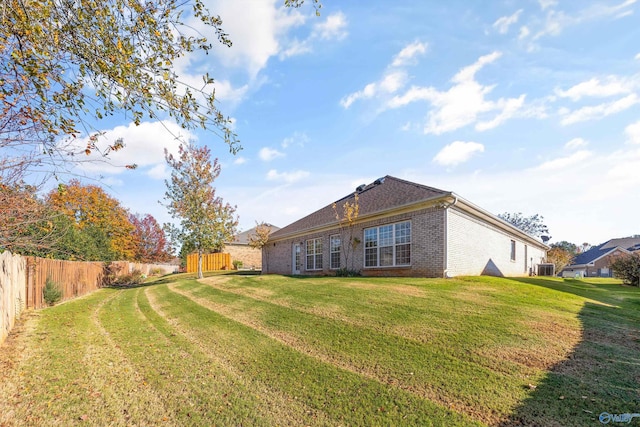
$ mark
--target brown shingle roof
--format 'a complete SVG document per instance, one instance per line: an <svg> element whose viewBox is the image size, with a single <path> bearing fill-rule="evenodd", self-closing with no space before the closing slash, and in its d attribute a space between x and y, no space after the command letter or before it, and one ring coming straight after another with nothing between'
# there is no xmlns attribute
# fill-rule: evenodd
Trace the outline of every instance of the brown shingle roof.
<svg viewBox="0 0 640 427"><path fill-rule="evenodd" d="M229 242L225 242L228 244L243 245L248 245L250 236L256 233L256 227L254 227L238 234L237 234L233 240ZM270 233L274 233L276 231L280 229L280 228L271 224L265 223L266 226L270 228Z"/></svg>
<svg viewBox="0 0 640 427"><path fill-rule="evenodd" d="M359 200L359 217L392 209L451 194L450 192L407 181L390 176L385 176L368 185L359 188L358 194ZM335 213L332 203L317 211L273 233L270 237L273 239L336 223ZM335 202L340 212L345 201L353 202L354 194L352 193Z"/></svg>

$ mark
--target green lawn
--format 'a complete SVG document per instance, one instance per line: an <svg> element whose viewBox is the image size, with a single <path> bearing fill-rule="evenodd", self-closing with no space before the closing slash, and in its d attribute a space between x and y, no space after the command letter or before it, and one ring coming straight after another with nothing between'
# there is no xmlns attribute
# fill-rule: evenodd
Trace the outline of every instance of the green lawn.
<svg viewBox="0 0 640 427"><path fill-rule="evenodd" d="M363 425L547 425L570 426L599 425L599 413L640 413L640 290L608 280L506 279L483 277L453 279L323 278L241 275L213 275L201 281L173 276L135 289L106 289L55 307L30 314L0 349L0 425L297 425Z"/></svg>

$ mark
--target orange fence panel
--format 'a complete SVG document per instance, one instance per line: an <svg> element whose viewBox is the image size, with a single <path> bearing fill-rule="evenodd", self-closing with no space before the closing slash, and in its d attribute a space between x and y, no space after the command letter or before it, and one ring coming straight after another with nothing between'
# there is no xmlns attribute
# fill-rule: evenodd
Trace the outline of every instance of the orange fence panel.
<svg viewBox="0 0 640 427"><path fill-rule="evenodd" d="M232 268L230 253L214 253L212 254L202 254L203 262L202 271L229 270ZM194 273L198 271L198 253L187 255L187 273Z"/></svg>

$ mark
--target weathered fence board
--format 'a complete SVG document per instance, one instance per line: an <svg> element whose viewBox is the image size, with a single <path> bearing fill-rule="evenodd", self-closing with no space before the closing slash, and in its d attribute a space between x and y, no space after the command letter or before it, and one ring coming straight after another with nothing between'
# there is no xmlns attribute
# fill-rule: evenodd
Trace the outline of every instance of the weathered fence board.
<svg viewBox="0 0 640 427"><path fill-rule="evenodd" d="M4 340L24 309L32 308L36 309L46 307L43 292L47 279L51 280L62 290L62 301L72 299L94 291L102 286L105 272L105 262L88 262L68 261L13 255L9 252L0 253L0 344ZM165 264L151 264L131 263L126 261L109 262L110 273L117 276L124 275L136 270L148 275L153 271L161 271L163 275L176 272L177 266Z"/></svg>
<svg viewBox="0 0 640 427"><path fill-rule="evenodd" d="M26 276L26 262L24 258L17 255L12 255L10 252L6 251L0 254L0 345L13 327L17 319L25 308L26 300L25 290Z"/></svg>
<svg viewBox="0 0 640 427"><path fill-rule="evenodd" d="M211 254L203 254L203 264L202 271L229 270L232 268L231 257L229 253L215 253ZM194 273L198 271L198 254L191 254L187 256L187 273Z"/></svg>
<svg viewBox="0 0 640 427"><path fill-rule="evenodd" d="M42 293L48 278L61 288L63 301L84 295L97 289L101 286L104 272L104 262L84 262L66 261L31 257L27 257L27 308L41 308L46 306Z"/></svg>

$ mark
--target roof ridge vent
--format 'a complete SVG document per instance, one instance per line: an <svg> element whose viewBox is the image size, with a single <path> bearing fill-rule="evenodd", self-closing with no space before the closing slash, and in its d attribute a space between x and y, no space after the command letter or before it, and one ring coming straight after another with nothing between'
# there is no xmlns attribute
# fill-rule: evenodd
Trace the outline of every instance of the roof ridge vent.
<svg viewBox="0 0 640 427"><path fill-rule="evenodd" d="M356 188L356 192L360 193L361 192L366 188L366 184L362 184L357 187Z"/></svg>
<svg viewBox="0 0 640 427"><path fill-rule="evenodd" d="M376 179L373 184L375 185L379 185L383 183L384 183L385 179L385 177L381 177L381 178Z"/></svg>

